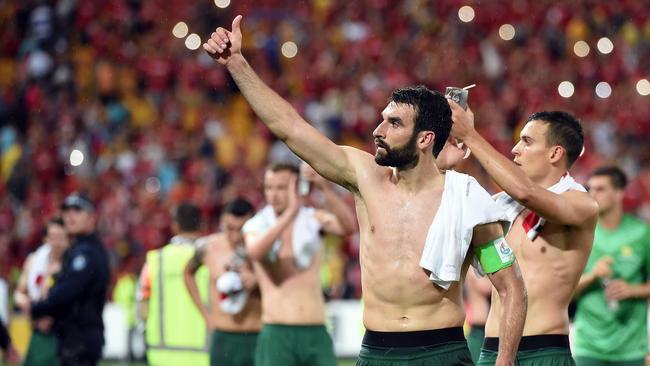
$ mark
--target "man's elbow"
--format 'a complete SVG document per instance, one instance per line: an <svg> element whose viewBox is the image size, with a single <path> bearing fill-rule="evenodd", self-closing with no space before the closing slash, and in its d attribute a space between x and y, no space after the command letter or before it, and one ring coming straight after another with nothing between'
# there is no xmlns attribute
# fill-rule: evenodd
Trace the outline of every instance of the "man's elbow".
<svg viewBox="0 0 650 366"><path fill-rule="evenodd" d="M535 186L527 180L523 182L519 182L509 193L511 197L520 203L525 206L530 202L534 194Z"/></svg>
<svg viewBox="0 0 650 366"><path fill-rule="evenodd" d="M258 246L254 244L247 244L246 247L246 252L249 259L255 261L259 261L263 259L265 255L264 251L259 250Z"/></svg>
<svg viewBox="0 0 650 366"><path fill-rule="evenodd" d="M504 286L497 289L497 292L502 302L506 299L519 303L527 303L527 291L524 283L522 278L519 277L510 281Z"/></svg>

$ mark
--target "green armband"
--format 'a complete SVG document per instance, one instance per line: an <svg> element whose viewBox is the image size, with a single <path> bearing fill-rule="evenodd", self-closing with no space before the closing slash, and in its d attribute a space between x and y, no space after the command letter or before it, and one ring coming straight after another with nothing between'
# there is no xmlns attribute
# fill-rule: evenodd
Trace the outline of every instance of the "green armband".
<svg viewBox="0 0 650 366"><path fill-rule="evenodd" d="M515 259L514 254L503 236L502 236L490 242L475 249L476 256L485 273L490 274L494 273L500 270L511 266Z"/></svg>

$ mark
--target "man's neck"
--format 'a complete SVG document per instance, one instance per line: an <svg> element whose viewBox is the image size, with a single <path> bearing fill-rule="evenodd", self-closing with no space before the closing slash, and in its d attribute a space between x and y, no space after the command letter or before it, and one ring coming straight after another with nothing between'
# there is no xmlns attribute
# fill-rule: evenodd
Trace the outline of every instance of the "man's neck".
<svg viewBox="0 0 650 366"><path fill-rule="evenodd" d="M538 179L531 179L535 183L542 187L547 189L559 182L564 175L569 173L567 171L551 170L548 174Z"/></svg>
<svg viewBox="0 0 650 366"><path fill-rule="evenodd" d="M196 232L181 232L177 234L174 237L193 241L199 238L200 234Z"/></svg>
<svg viewBox="0 0 650 366"><path fill-rule="evenodd" d="M426 158L420 159L419 163L415 166L405 170L400 168L393 168L393 173L391 179L397 184L406 188L406 190L415 192L418 191L423 187L427 187L436 179L442 176L443 174L438 167L432 155L431 158Z"/></svg>
<svg viewBox="0 0 650 366"><path fill-rule="evenodd" d="M624 213L623 210L622 205L617 205L611 209L599 215L599 223L606 229L611 231L618 228L623 218Z"/></svg>
<svg viewBox="0 0 650 366"><path fill-rule="evenodd" d="M239 248L244 248L245 246L244 242L234 243L226 239L226 243L227 242L229 247L234 251L238 249Z"/></svg>

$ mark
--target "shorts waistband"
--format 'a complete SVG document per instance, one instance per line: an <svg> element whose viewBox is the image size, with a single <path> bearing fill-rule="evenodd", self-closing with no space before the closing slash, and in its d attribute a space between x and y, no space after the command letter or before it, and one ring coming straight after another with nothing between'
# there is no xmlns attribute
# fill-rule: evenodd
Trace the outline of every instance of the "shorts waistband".
<svg viewBox="0 0 650 366"><path fill-rule="evenodd" d="M570 347L568 335L550 334L552 335L543 335L523 336L519 344L518 351L527 351L545 348L564 348L569 349ZM484 349L496 352L498 351L499 343L499 337L485 337L483 345Z"/></svg>
<svg viewBox="0 0 650 366"><path fill-rule="evenodd" d="M255 331L254 330L240 331L224 330L218 329L214 329L212 334L220 334L234 336L242 336L257 335L259 334L259 330Z"/></svg>
<svg viewBox="0 0 650 366"><path fill-rule="evenodd" d="M414 347L433 346L446 343L459 341L466 342L462 327L455 327L453 328L447 328L431 330L404 332L382 332L366 330L363 339L362 344L366 346L385 347Z"/></svg>

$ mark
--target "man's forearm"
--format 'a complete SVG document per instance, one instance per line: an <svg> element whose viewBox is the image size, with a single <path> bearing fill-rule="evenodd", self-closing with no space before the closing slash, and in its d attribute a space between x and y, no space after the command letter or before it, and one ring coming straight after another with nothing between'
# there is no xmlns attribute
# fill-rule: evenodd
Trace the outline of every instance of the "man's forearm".
<svg viewBox="0 0 650 366"><path fill-rule="evenodd" d="M277 219L275 225L264 233L255 238L253 242L250 243L246 242L246 247L249 257L254 260L262 260L272 248L275 241L279 239L284 229L287 228L295 216L287 209Z"/></svg>
<svg viewBox="0 0 650 366"><path fill-rule="evenodd" d="M650 283L643 283L645 284L634 285L630 285L634 287L632 289L633 291L633 295L632 297L641 299L650 298Z"/></svg>
<svg viewBox="0 0 650 366"><path fill-rule="evenodd" d="M475 129L474 131L464 138L463 142L471 149L473 154L482 166L487 172L502 189L512 197L520 202L526 199L535 185L525 173L525 172L505 156L500 153L483 138Z"/></svg>
<svg viewBox="0 0 650 366"><path fill-rule="evenodd" d="M507 292L499 294L502 306L500 317L499 342L499 352L497 361L504 362L514 362L516 354L523 330L526 314L527 303L526 298L526 293L524 288L520 286L511 286Z"/></svg>
<svg viewBox="0 0 650 366"><path fill-rule="evenodd" d="M241 92L257 115L267 126L275 136L284 141L292 130L291 122L296 120L299 116L292 106L264 83L255 72L242 55L235 55L232 60L228 63L227 68Z"/></svg>
<svg viewBox="0 0 650 366"><path fill-rule="evenodd" d="M204 317L207 321L209 315L202 303L199 292L194 275L195 271L192 271L192 268L190 268L191 263L188 263L184 271L184 279L185 285L192 300L197 309Z"/></svg>

